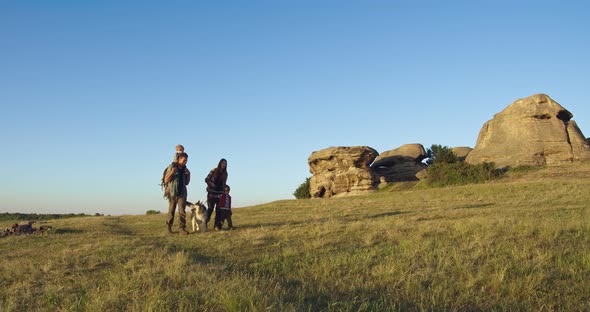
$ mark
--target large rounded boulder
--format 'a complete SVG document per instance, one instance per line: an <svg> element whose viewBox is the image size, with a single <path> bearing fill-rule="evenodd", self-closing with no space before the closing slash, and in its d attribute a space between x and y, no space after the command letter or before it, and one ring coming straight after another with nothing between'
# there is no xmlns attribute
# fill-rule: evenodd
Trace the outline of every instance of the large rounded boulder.
<svg viewBox="0 0 590 312"><path fill-rule="evenodd" d="M499 167L513 167L523 165L539 166L557 164L590 159L590 148L587 140L572 118L573 114L545 94L537 94L526 98L517 100L484 124L479 134L475 148L468 154L465 161L474 164L485 162L493 162Z"/></svg>

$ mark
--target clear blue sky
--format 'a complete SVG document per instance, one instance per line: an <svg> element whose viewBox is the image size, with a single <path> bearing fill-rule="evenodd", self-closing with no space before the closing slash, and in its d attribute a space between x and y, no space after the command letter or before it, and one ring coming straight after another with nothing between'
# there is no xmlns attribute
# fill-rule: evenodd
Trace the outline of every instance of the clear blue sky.
<svg viewBox="0 0 590 312"><path fill-rule="evenodd" d="M292 197L293 191L310 175L307 159L313 151L330 147L366 145L382 152L410 143L474 147L481 126L514 100L544 92L572 112L582 131L590 135L590 101L587 94L590 84L590 4L582 1L167 1L0 1L0 212L143 214L148 210L166 211L167 204L158 185L163 168L171 161L176 143L185 145L192 177L188 200L206 199L204 178L220 159L226 157L235 208Z"/></svg>

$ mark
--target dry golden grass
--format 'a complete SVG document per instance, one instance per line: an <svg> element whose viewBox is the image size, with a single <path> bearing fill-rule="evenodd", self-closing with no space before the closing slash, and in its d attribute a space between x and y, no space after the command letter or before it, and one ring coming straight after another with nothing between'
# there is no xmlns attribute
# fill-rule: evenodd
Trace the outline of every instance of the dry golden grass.
<svg viewBox="0 0 590 312"><path fill-rule="evenodd" d="M590 310L590 194L590 164L579 164L510 173L507 178L487 184L417 190L408 185L393 186L387 190L366 196L312 200L286 200L234 210L235 231L209 232L184 236L166 234L165 215L93 217L49 221L56 231L49 235L0 238L3 260L0 265L0 311L121 311L311 311L486 310L549 311L558 310L577 311Z"/></svg>

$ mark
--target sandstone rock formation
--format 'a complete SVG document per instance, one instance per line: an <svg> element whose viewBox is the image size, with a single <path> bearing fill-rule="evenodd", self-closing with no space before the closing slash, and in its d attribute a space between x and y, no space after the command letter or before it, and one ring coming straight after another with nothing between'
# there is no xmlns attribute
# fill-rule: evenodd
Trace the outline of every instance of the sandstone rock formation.
<svg viewBox="0 0 590 312"><path fill-rule="evenodd" d="M426 169L426 165L421 162L428 156L422 144L406 144L396 149L384 152L379 155L371 166L375 177L382 184L401 181L415 181L419 179L417 175L420 172Z"/></svg>
<svg viewBox="0 0 590 312"><path fill-rule="evenodd" d="M474 164L485 162L494 162L499 167L526 165L549 165L590 159L590 147L587 140L573 120L571 113L545 94L537 94L526 98L517 100L484 124L479 134L475 148L467 155L466 162Z"/></svg>
<svg viewBox="0 0 590 312"><path fill-rule="evenodd" d="M455 155L459 158L460 161L465 161L465 159L467 156L473 149L470 147L460 146L462 147L455 147L451 148L451 149Z"/></svg>
<svg viewBox="0 0 590 312"><path fill-rule="evenodd" d="M374 178L369 166L378 155L379 153L372 148L365 146L357 146L355 147L332 147L318 151L315 151L309 156L308 161L310 171L313 175L310 180L310 192L312 197L326 197L346 195L355 195L374 191Z"/></svg>

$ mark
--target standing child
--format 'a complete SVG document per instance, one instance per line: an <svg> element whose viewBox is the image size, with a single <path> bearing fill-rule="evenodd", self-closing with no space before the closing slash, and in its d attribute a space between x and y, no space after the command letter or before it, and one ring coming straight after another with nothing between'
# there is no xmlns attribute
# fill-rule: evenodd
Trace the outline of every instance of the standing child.
<svg viewBox="0 0 590 312"><path fill-rule="evenodd" d="M224 191L219 200L218 209L216 215L216 223L214 229L217 230L221 230L223 225L224 221L227 220L229 229L234 230L231 217L232 216L231 207L231 197L229 193L230 189L229 185L225 185Z"/></svg>

